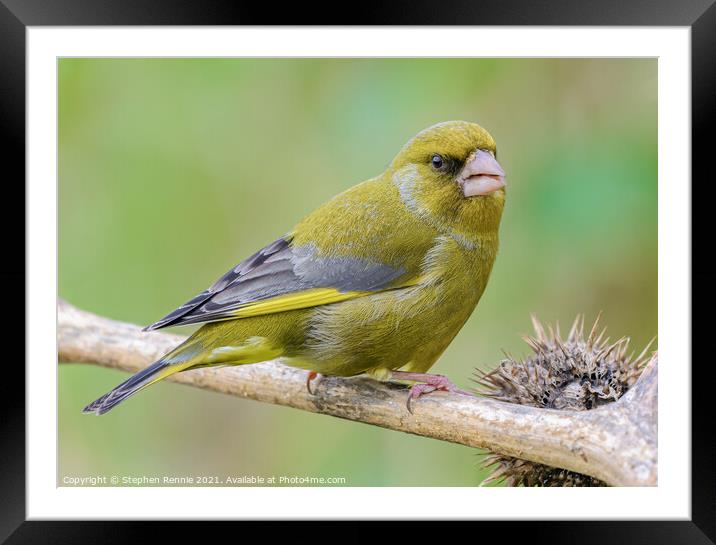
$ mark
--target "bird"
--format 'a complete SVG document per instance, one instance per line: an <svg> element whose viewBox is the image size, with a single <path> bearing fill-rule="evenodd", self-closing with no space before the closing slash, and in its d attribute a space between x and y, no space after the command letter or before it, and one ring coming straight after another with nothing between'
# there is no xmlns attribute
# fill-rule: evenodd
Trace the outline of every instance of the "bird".
<svg viewBox="0 0 716 545"><path fill-rule="evenodd" d="M86 413L103 414L144 388L178 372L210 366L247 365L282 357L283 363L306 370L308 394L314 395L311 385L325 376L349 377L363 374L380 381L395 381L409 385L406 407L413 414L412 400L436 390L470 395L443 375L427 373L472 314L486 287L498 250L498 233L506 196L506 174L498 162L495 139L477 123L447 120L420 131L402 147L382 174L353 186L324 203L296 224L293 229L233 267L208 288L144 330L150 331L171 326L202 324L185 342L82 409Z"/></svg>

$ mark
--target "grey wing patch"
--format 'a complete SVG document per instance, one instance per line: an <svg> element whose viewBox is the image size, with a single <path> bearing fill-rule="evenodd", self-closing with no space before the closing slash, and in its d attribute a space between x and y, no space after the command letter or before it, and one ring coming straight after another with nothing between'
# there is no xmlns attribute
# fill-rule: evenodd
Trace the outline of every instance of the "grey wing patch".
<svg viewBox="0 0 716 545"><path fill-rule="evenodd" d="M405 273L404 269L391 267L371 260L351 257L318 255L315 247L311 245L292 247L290 238L283 237L262 249L229 271L209 288L159 321L144 329L151 330L169 326L215 321L234 318L234 311L248 304L277 296L313 288L331 287L341 291L377 291Z"/></svg>
<svg viewBox="0 0 716 545"><path fill-rule="evenodd" d="M371 291L381 289L387 284L405 273L405 269L392 267L369 259L343 256L319 256L314 245L305 245L294 250L293 264L296 274L313 287L332 287L344 292L349 291Z"/></svg>

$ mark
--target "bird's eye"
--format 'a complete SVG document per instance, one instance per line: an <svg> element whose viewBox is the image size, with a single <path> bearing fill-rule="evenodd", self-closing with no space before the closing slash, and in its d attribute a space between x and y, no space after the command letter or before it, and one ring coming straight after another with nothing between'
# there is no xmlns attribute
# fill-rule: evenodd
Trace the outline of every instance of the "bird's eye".
<svg viewBox="0 0 716 545"><path fill-rule="evenodd" d="M433 167L437 170L441 169L444 163L442 156L438 154L434 154L431 159L431 163Z"/></svg>

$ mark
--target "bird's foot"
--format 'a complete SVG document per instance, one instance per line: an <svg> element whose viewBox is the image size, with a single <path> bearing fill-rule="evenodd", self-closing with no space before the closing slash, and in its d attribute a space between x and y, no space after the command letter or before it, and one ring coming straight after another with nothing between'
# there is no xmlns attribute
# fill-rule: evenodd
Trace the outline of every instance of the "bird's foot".
<svg viewBox="0 0 716 545"><path fill-rule="evenodd" d="M323 375L315 371L310 371L307 376L306 385L307 390L310 395L315 395L315 389L313 390L311 389L311 385L315 379L315 383L316 389L323 378Z"/></svg>
<svg viewBox="0 0 716 545"><path fill-rule="evenodd" d="M422 395L435 391L445 391L457 393L463 395L474 396L474 394L458 387L444 375L405 372L399 371L393 371L390 377L400 380L408 380L418 382L410 388L406 405L408 411L413 414L411 403L413 399L416 399Z"/></svg>

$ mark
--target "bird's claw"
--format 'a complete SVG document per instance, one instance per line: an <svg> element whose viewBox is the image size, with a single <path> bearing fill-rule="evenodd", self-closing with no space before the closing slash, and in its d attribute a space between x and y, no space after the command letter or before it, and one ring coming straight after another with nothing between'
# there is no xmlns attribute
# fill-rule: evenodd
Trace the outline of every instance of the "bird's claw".
<svg viewBox="0 0 716 545"><path fill-rule="evenodd" d="M411 399L416 399L422 395L429 393L436 390L436 387L428 384L420 383L421 384L416 384L411 387L408 396L406 406L409 413L413 414L411 403Z"/></svg>
<svg viewBox="0 0 716 545"><path fill-rule="evenodd" d="M410 388L407 400L406 406L409 413L413 415L412 404L412 400L417 398L424 394L430 393L434 391L445 391L472 396L472 393L458 387L444 375L420 374L412 377L405 376L401 378L410 378L421 381Z"/></svg>
<svg viewBox="0 0 716 545"><path fill-rule="evenodd" d="M315 395L315 390L311 390L311 385L315 378L317 380L316 387L317 387L323 377L324 376L315 371L310 371L307 376L306 385L307 390L310 395Z"/></svg>

